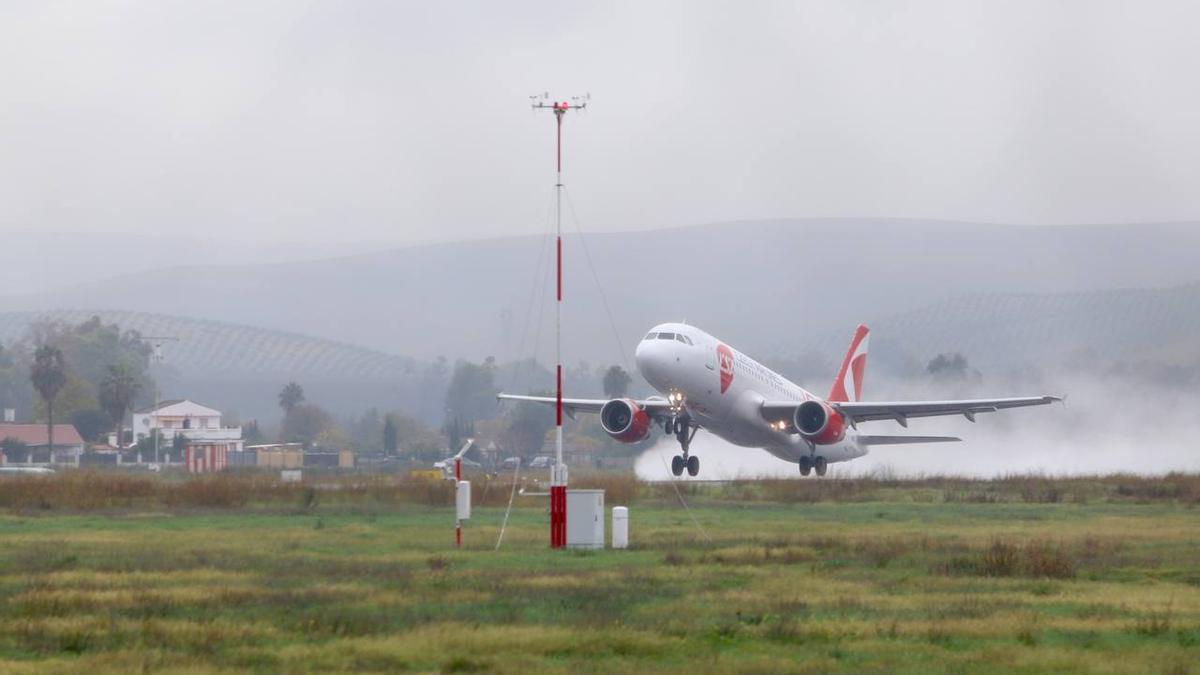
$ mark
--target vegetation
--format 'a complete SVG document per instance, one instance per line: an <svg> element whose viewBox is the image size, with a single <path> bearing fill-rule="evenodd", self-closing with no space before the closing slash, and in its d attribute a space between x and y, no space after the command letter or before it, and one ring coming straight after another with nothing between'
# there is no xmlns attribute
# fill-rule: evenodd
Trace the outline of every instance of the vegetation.
<svg viewBox="0 0 1200 675"><path fill-rule="evenodd" d="M632 377L622 368L618 365L612 365L605 372L602 380L604 393L607 398L620 398L626 396L628 389L632 382Z"/></svg>
<svg viewBox="0 0 1200 675"><path fill-rule="evenodd" d="M495 413L497 406L496 395L498 391L494 382L496 367L495 359L489 356L482 365L460 360L455 366L446 395L446 410L447 418L461 420L464 424L491 417Z"/></svg>
<svg viewBox="0 0 1200 675"><path fill-rule="evenodd" d="M30 371L30 379L45 405L47 412L47 429L48 445L52 462L54 448L53 419L54 401L67 382L65 359L61 349L52 345L41 345L35 353L34 361Z"/></svg>
<svg viewBox="0 0 1200 675"><path fill-rule="evenodd" d="M295 408L306 400L303 388L296 381L291 381L281 390L278 396L280 407L284 410L285 414L289 413Z"/></svg>
<svg viewBox="0 0 1200 675"><path fill-rule="evenodd" d="M119 448L122 443L120 436L123 422L126 415L141 389L141 385L135 373L127 366L123 364L115 364L109 366L104 377L100 382L99 401L100 406L110 417L114 426L114 430L117 435L116 442Z"/></svg>
<svg viewBox="0 0 1200 675"><path fill-rule="evenodd" d="M985 482L946 478L744 482L680 485L692 516L681 508L672 485L641 485L626 475L573 476L576 485L606 485L610 503L633 503L631 551L553 552L546 550L545 503L520 497L499 551L494 550L508 491L491 488L466 525L463 550L453 549L451 494L447 482L342 478L323 483L283 484L265 475L222 475L183 480L104 473L7 480L0 494L0 537L0 672L109 672L138 670L624 672L1013 672L1190 672L1200 655L1200 580L1195 528L1200 476L1051 478L1025 475Z"/></svg>

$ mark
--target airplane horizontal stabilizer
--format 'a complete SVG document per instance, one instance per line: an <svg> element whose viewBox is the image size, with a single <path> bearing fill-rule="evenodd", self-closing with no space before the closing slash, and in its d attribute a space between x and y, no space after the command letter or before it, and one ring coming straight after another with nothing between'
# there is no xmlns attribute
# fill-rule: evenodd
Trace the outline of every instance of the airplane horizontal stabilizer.
<svg viewBox="0 0 1200 675"><path fill-rule="evenodd" d="M891 445L948 442L960 442L962 438L945 436L919 436L897 435L860 435L858 438L859 442L865 445Z"/></svg>

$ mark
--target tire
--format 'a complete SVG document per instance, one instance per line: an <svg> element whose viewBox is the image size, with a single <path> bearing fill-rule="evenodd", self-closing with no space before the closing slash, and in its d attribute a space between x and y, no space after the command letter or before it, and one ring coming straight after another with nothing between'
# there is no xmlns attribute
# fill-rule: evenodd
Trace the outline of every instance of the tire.
<svg viewBox="0 0 1200 675"><path fill-rule="evenodd" d="M687 432L687 427L682 419L676 418L674 422L673 429L676 436L679 436Z"/></svg>
<svg viewBox="0 0 1200 675"><path fill-rule="evenodd" d="M802 476L808 476L813 468L812 463L812 459L808 456L801 456L798 463L800 472Z"/></svg>
<svg viewBox="0 0 1200 675"><path fill-rule="evenodd" d="M686 464L688 474L693 477L697 476L699 471L699 458L693 455L688 457Z"/></svg>
<svg viewBox="0 0 1200 675"><path fill-rule="evenodd" d="M681 476L685 467L685 462L682 456L677 455L672 458L671 469L674 476Z"/></svg>
<svg viewBox="0 0 1200 675"><path fill-rule="evenodd" d="M823 457L815 457L814 467L815 471L818 476L825 476L827 471L827 467L828 465L827 460Z"/></svg>

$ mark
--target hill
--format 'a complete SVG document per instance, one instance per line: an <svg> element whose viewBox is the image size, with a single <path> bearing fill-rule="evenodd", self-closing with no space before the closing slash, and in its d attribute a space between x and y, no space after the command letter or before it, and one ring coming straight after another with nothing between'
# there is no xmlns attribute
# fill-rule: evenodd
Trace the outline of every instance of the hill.
<svg viewBox="0 0 1200 675"><path fill-rule="evenodd" d="M890 351L923 361L939 353L957 351L969 355L973 363L996 368L1026 365L1051 366L1093 360L1134 362L1148 359L1192 365L1200 362L1200 283L1163 289L1128 289L1059 294L978 294L957 298L883 319L873 327Z"/></svg>
<svg viewBox="0 0 1200 675"><path fill-rule="evenodd" d="M429 386L429 364L348 344L285 332L223 322L139 312L106 310L61 310L41 312L0 312L0 343L7 344L21 338L32 323L41 319L77 323L97 314L104 321L149 335L178 337L178 341L163 344L164 368L157 373L164 398L183 397L197 399L247 418L272 419L277 416L276 394L283 385L292 380L302 383L310 399L341 415L358 414L369 407L402 408L437 418L441 409L441 377L434 386Z"/></svg>
<svg viewBox="0 0 1200 675"><path fill-rule="evenodd" d="M1189 224L1035 227L906 220L844 220L816 219L729 223L677 229L567 237L565 328L566 361L621 362L647 327L661 321L687 319L755 353L794 353L833 334L844 335L859 321L872 322L966 296L987 297L994 294L1084 294L1102 289L1167 287L1195 282L1194 252L1200 248L1200 226ZM0 297L0 310L41 310L58 307L107 308L164 314L182 314L309 335L422 358L493 355L503 361L532 355L548 361L552 316L548 240L534 236L415 247L325 260L272 264L180 267L128 275L57 291ZM608 324L605 299L615 322L617 339ZM598 292L589 258L605 294Z"/></svg>

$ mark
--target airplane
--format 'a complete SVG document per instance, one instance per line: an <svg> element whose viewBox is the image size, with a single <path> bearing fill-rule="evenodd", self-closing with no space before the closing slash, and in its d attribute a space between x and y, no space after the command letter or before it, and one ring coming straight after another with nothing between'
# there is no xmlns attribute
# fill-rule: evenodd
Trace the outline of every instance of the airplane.
<svg viewBox="0 0 1200 675"><path fill-rule="evenodd" d="M641 442L659 425L679 442L682 453L673 457L671 468L675 476L699 474L699 458L688 451L698 429L706 430L736 446L760 448L785 461L797 464L801 475L825 476L829 464L849 461L866 455L873 446L961 441L959 437L874 434L859 431L860 422L892 419L906 429L910 418L959 415L974 423L977 414L1012 408L1050 404L1063 398L1047 396L960 400L875 402L861 400L869 341L869 328L859 325L827 397L816 396L705 331L683 323L664 323L652 328L635 349L636 366L646 381L665 397L601 399L563 398L563 411L572 417L581 412L599 414L602 427L612 438L625 443ZM500 393L498 399L555 405L557 398Z"/></svg>

